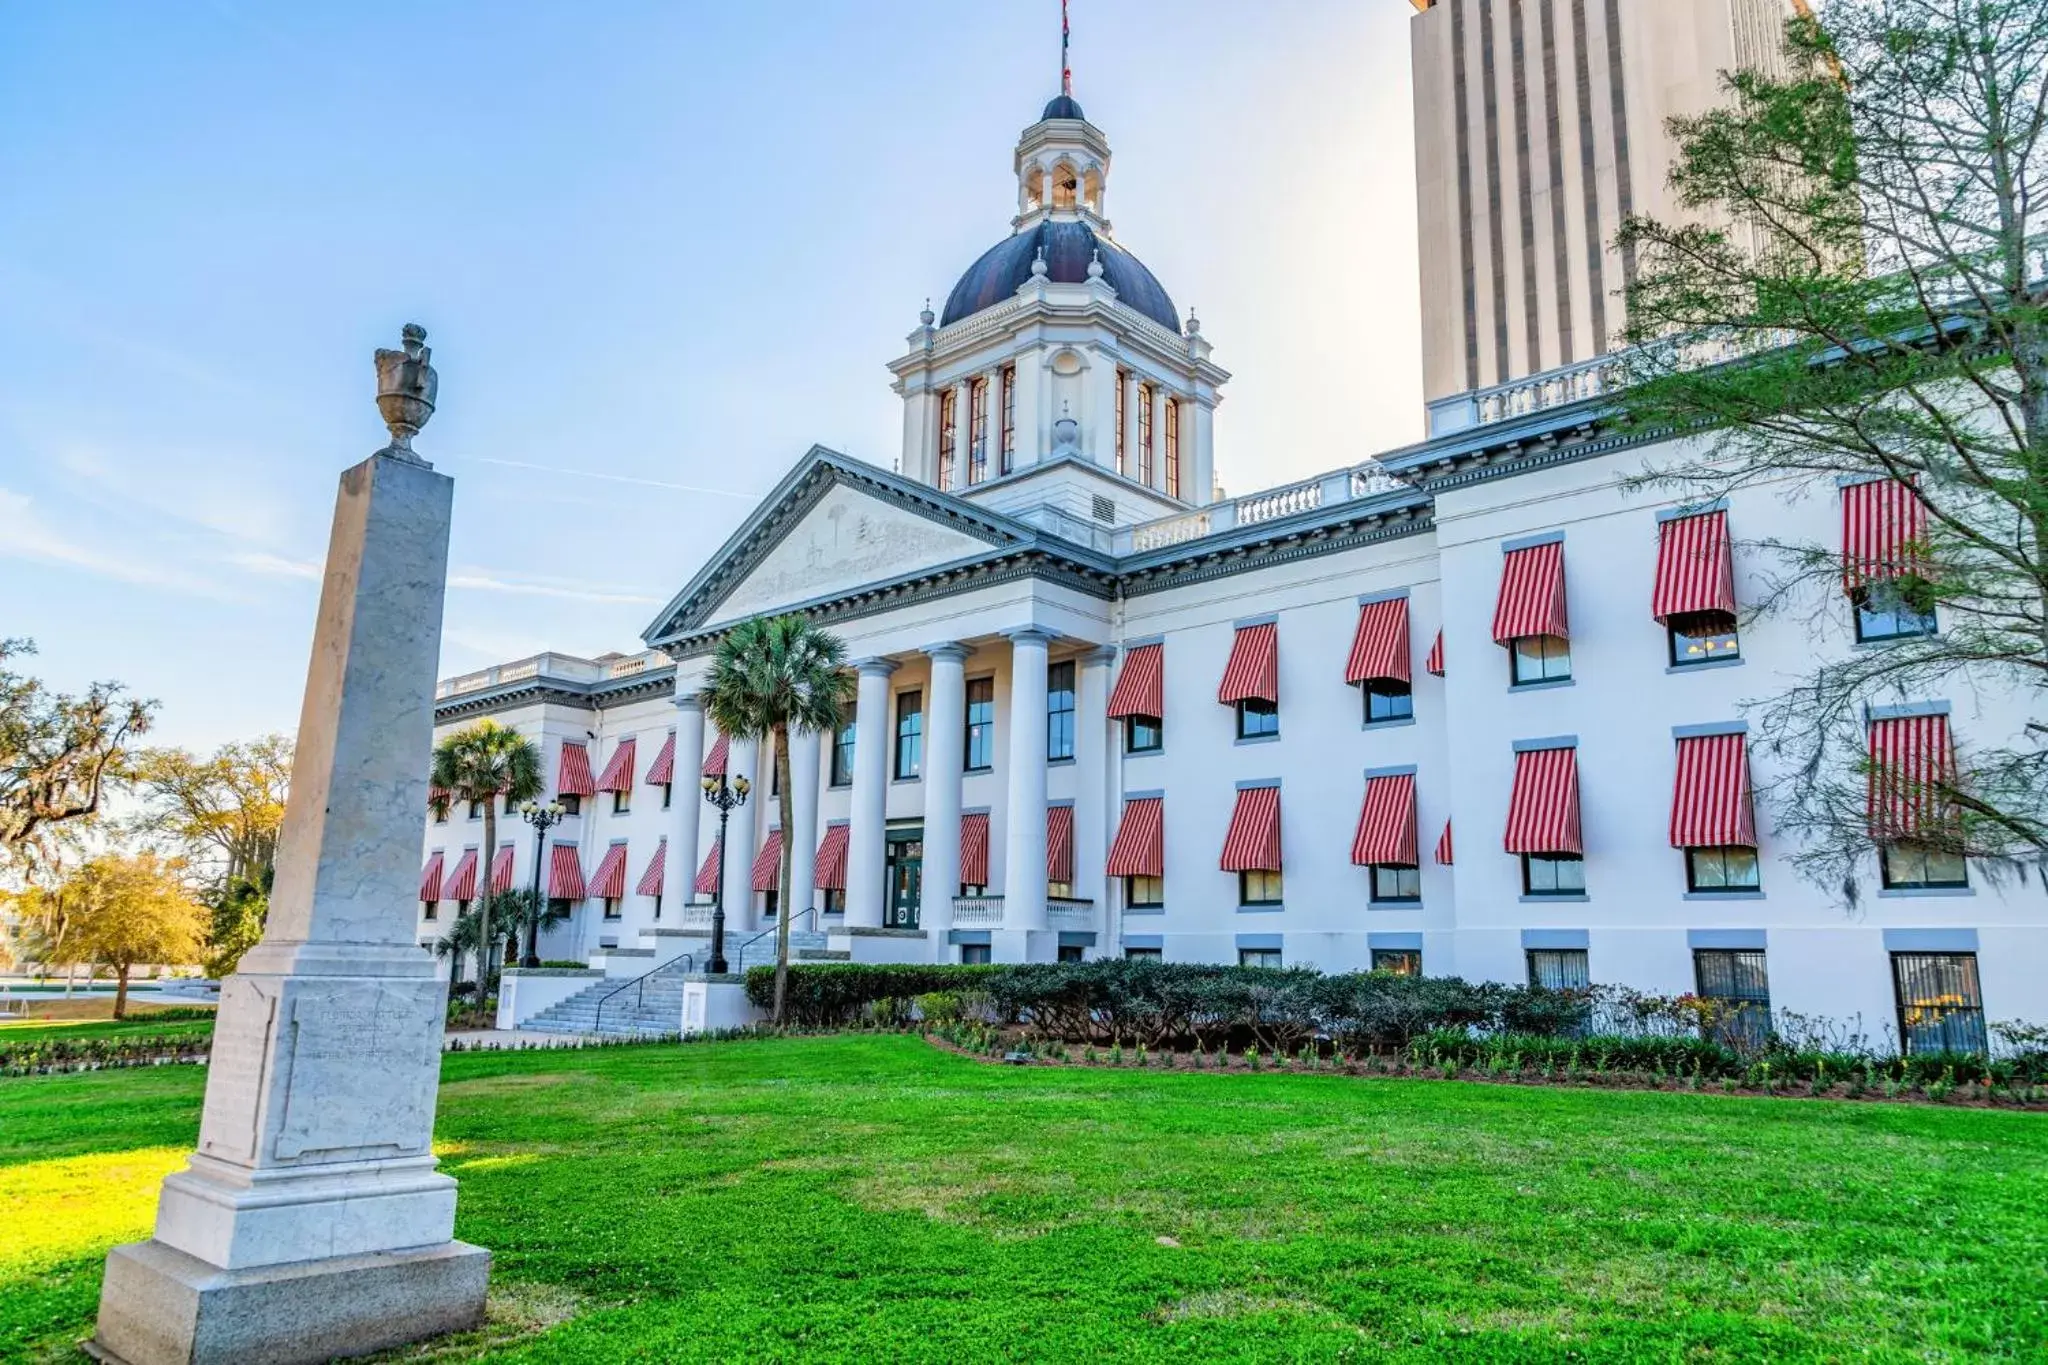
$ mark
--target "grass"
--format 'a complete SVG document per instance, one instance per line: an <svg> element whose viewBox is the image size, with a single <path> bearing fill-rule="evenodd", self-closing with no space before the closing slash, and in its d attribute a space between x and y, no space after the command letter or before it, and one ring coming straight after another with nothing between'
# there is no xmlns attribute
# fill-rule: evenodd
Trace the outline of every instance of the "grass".
<svg viewBox="0 0 2048 1365"><path fill-rule="evenodd" d="M131 1004L127 1019L113 1021L110 1002L102 1002L106 1007L97 1011L66 1012L54 1015L32 1014L27 1020L0 1019L0 1051L9 1046L60 1039L75 1042L106 1038L209 1038L215 1021L210 1017L189 1017L195 1008L189 1005L144 1007ZM80 1005L91 1002L67 1002Z"/></svg>
<svg viewBox="0 0 2048 1365"><path fill-rule="evenodd" d="M495 1251L493 1327L426 1357L555 1363L630 1360L1192 1360L1631 1361L2039 1359L2047 1349L2048 1121L2012 1112L1345 1078L989 1067L897 1035L447 1057L437 1126L444 1167L462 1182L457 1234ZM196 1133L203 1069L164 1069L0 1080L0 1360L61 1360L90 1327L105 1248L148 1233L156 1180L181 1162Z"/></svg>

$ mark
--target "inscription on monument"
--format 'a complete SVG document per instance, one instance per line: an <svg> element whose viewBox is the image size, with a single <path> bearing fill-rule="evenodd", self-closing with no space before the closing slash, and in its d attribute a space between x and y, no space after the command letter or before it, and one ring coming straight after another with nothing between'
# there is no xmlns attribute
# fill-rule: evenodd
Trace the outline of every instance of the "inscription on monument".
<svg viewBox="0 0 2048 1365"><path fill-rule="evenodd" d="M441 995L437 981L301 983L293 993L286 1050L287 1081L274 1149L275 1159L305 1163L340 1161L422 1153L428 1150L438 1072ZM296 1084L301 1071L318 1080L311 1085Z"/></svg>

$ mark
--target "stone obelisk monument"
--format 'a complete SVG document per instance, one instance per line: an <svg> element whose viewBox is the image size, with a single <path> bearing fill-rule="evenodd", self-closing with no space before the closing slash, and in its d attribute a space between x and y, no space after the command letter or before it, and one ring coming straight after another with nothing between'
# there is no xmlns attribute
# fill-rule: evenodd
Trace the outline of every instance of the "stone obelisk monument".
<svg viewBox="0 0 2048 1365"><path fill-rule="evenodd" d="M163 1183L153 1239L116 1248L109 1256L92 1354L132 1365L327 1361L476 1325L482 1318L490 1254L453 1239L456 1182L437 1171L432 1145L445 991L413 936L419 819L425 807L453 484L412 452L411 440L432 414L437 381L422 328L407 325L401 350L377 350L378 402L393 442L341 476L266 933L222 989L196 1153Z"/></svg>

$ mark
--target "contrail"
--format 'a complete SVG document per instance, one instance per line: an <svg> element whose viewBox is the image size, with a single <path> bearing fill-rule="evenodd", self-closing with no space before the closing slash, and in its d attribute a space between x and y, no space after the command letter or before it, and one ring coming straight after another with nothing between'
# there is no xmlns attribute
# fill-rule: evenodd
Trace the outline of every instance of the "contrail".
<svg viewBox="0 0 2048 1365"><path fill-rule="evenodd" d="M763 495L758 492L705 487L626 475L560 467L493 457L454 455L446 457L492 465L580 478L587 478L692 493L756 501Z"/></svg>

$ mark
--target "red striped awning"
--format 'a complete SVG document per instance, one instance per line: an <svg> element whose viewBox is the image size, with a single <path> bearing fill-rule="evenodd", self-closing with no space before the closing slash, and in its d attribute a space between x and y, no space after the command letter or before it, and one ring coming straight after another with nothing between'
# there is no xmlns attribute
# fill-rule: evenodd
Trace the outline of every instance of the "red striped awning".
<svg viewBox="0 0 2048 1365"><path fill-rule="evenodd" d="M565 742L562 747L558 770L557 789L561 795L595 796L597 789L590 767L587 749L584 744Z"/></svg>
<svg viewBox="0 0 2048 1365"><path fill-rule="evenodd" d="M454 794L450 789L429 784L428 803L430 809L439 809L444 810L453 802Z"/></svg>
<svg viewBox="0 0 2048 1365"><path fill-rule="evenodd" d="M1504 646L1519 638L1539 636L1569 637L1563 546L1560 540L1509 551L1504 557L1502 578L1491 637Z"/></svg>
<svg viewBox="0 0 2048 1365"><path fill-rule="evenodd" d="M700 776L722 776L727 773L729 754L729 739L720 733L708 754L701 768Z"/></svg>
<svg viewBox="0 0 2048 1365"><path fill-rule="evenodd" d="M1268 622L1238 628L1218 693L1219 703L1231 704L1248 699L1260 699L1278 705L1277 623Z"/></svg>
<svg viewBox="0 0 2048 1365"><path fill-rule="evenodd" d="M710 850L700 865L693 883L693 891L698 894L717 894L719 887L719 878L722 865L722 840L715 839Z"/></svg>
<svg viewBox="0 0 2048 1365"><path fill-rule="evenodd" d="M1896 480L1881 479L1846 486L1841 490L1843 513L1843 582L1847 593L1872 583L1925 572L1918 547L1926 541L1927 510L1912 488Z"/></svg>
<svg viewBox="0 0 2048 1365"><path fill-rule="evenodd" d="M1132 647L1127 653L1111 696L1107 713L1111 719L1139 716L1157 719L1163 716L1163 645L1154 643Z"/></svg>
<svg viewBox="0 0 2048 1365"><path fill-rule="evenodd" d="M1677 769L1670 824L1670 843L1677 848L1732 846L1756 847L1757 842L1744 734L1729 734L1680 738L1677 745Z"/></svg>
<svg viewBox="0 0 2048 1365"><path fill-rule="evenodd" d="M496 894L512 890L515 855L514 847L508 844L496 850L493 861L490 883L491 893Z"/></svg>
<svg viewBox="0 0 2048 1365"><path fill-rule="evenodd" d="M1357 684L1370 680L1394 680L1407 683L1411 679L1408 601L1404 598L1395 598L1362 605L1346 670L1346 683Z"/></svg>
<svg viewBox="0 0 2048 1365"><path fill-rule="evenodd" d="M475 848L465 849L443 889L443 899L462 901L474 899L476 892L478 852Z"/></svg>
<svg viewBox="0 0 2048 1365"><path fill-rule="evenodd" d="M575 901L585 899L586 892L577 845L569 843L557 843L550 848L549 896L554 899Z"/></svg>
<svg viewBox="0 0 2048 1365"><path fill-rule="evenodd" d="M1956 781L1956 765L1947 715L1923 715L1873 720L1869 725L1868 817L1872 838L1887 843L1936 833L1953 819L1949 794Z"/></svg>
<svg viewBox="0 0 2048 1365"><path fill-rule="evenodd" d="M777 889L779 882L782 835L780 829L771 829L758 852L751 869L751 886L754 891L771 891Z"/></svg>
<svg viewBox="0 0 2048 1365"><path fill-rule="evenodd" d="M419 892L419 899L424 902L436 902L442 899L442 888L444 861L444 854L440 850L431 854L422 871Z"/></svg>
<svg viewBox="0 0 2048 1365"><path fill-rule="evenodd" d="M1367 781L1361 813L1352 848L1352 862L1357 865L1419 866L1414 774L1375 776Z"/></svg>
<svg viewBox="0 0 2048 1365"><path fill-rule="evenodd" d="M1239 789L1222 853L1220 866L1223 871L1282 870L1281 848L1280 788L1276 786Z"/></svg>
<svg viewBox="0 0 2048 1365"><path fill-rule="evenodd" d="M1118 831L1112 846L1106 870L1110 877L1148 876L1163 877L1163 798L1149 797L1125 801Z"/></svg>
<svg viewBox="0 0 2048 1365"><path fill-rule="evenodd" d="M1048 882L1070 884L1074 878L1074 811L1071 805L1047 807L1046 816L1046 873Z"/></svg>
<svg viewBox="0 0 2048 1365"><path fill-rule="evenodd" d="M632 736L620 741L597 783L598 790L608 792L631 792L635 767L636 741Z"/></svg>
<svg viewBox="0 0 2048 1365"><path fill-rule="evenodd" d="M1441 865L1449 866L1453 864L1453 847L1452 822L1448 819L1436 847L1435 854L1436 861Z"/></svg>
<svg viewBox="0 0 2048 1365"><path fill-rule="evenodd" d="M664 887L667 841L664 837L658 844L655 852L635 887L635 895L659 897L663 893Z"/></svg>
<svg viewBox="0 0 2048 1365"><path fill-rule="evenodd" d="M988 812L963 814L961 822L960 883L967 885L987 886L989 882L990 842L990 824Z"/></svg>
<svg viewBox="0 0 2048 1365"><path fill-rule="evenodd" d="M1435 676L1444 677L1445 673L1443 633L1440 629L1435 638L1434 642L1425 662L1425 670Z"/></svg>
<svg viewBox="0 0 2048 1365"><path fill-rule="evenodd" d="M850 828L847 823L837 823L828 826L817 852L815 863L814 886L819 889L845 890L847 853Z"/></svg>
<svg viewBox="0 0 2048 1365"><path fill-rule="evenodd" d="M1504 843L1507 853L1583 854L1575 748L1566 747L1518 752Z"/></svg>
<svg viewBox="0 0 2048 1365"><path fill-rule="evenodd" d="M611 844L592 875L587 891L587 896L606 899L621 899L625 894L626 870L628 844L624 841L618 841Z"/></svg>
<svg viewBox="0 0 2048 1365"><path fill-rule="evenodd" d="M676 743L676 735L674 731L670 731L649 770L646 780L649 785L671 785L673 781L674 758Z"/></svg>
<svg viewBox="0 0 2048 1365"><path fill-rule="evenodd" d="M1734 614L1736 607L1732 578L1732 562L1725 510L1713 511L1666 520L1659 526L1659 549L1653 593L1653 620L1663 623L1680 614L1710 611Z"/></svg>

